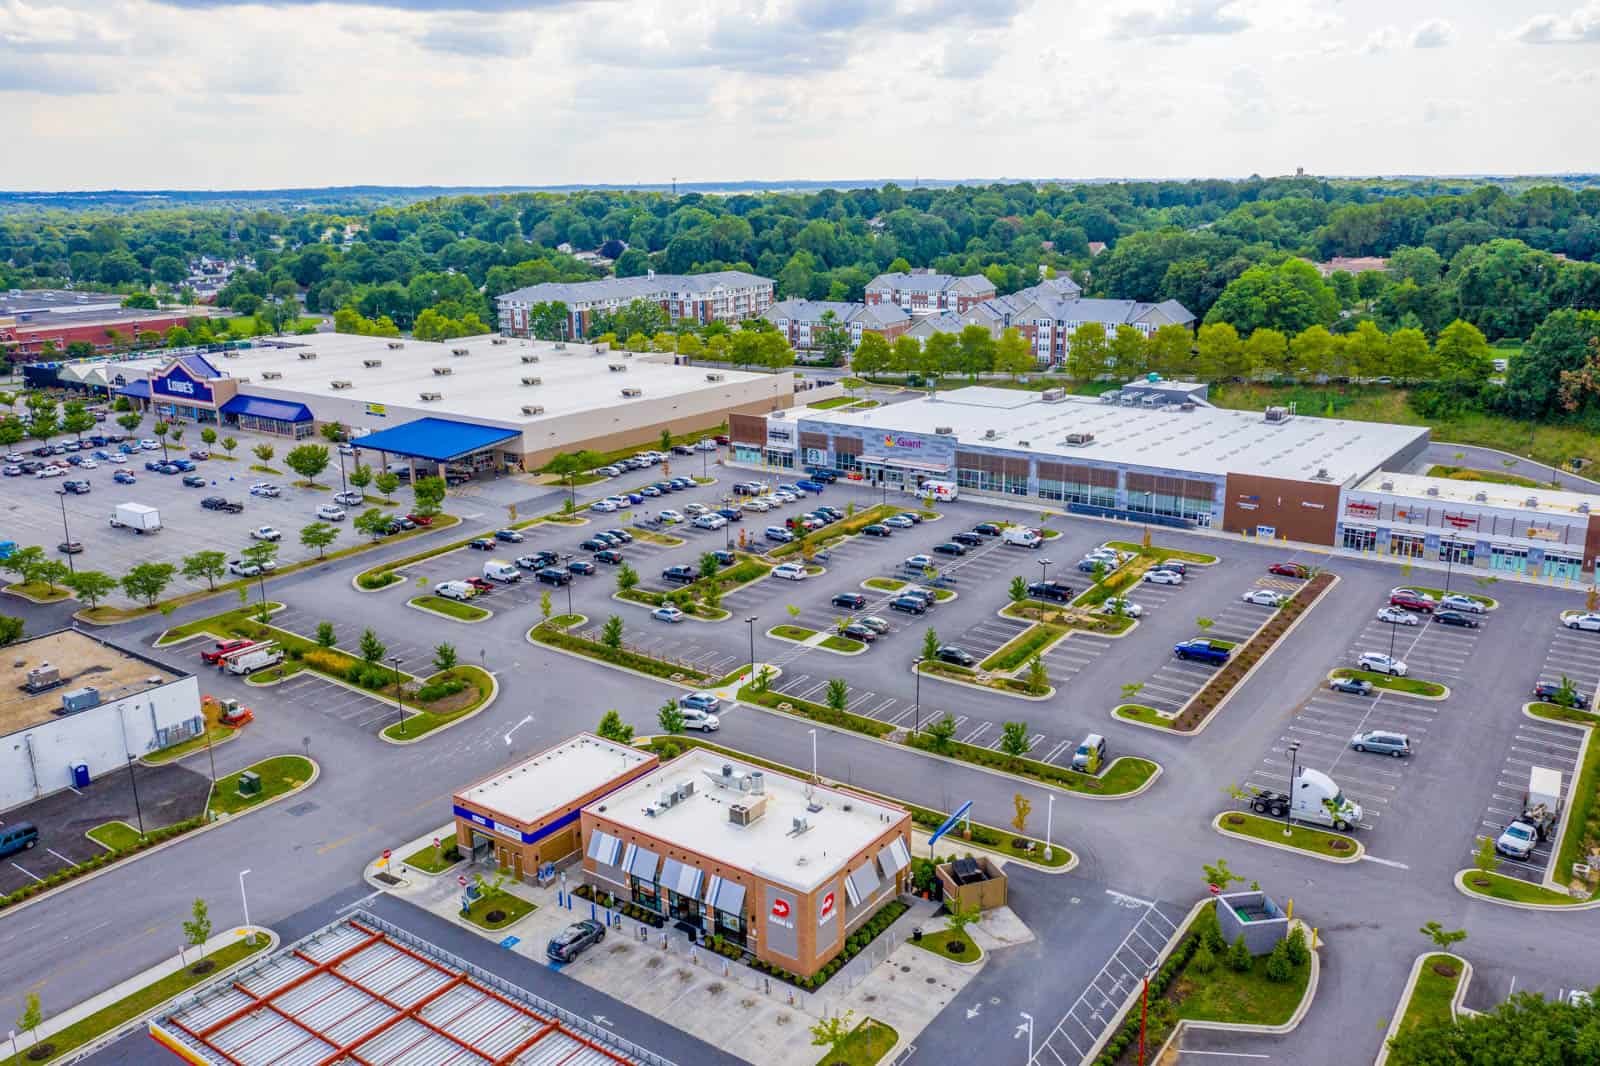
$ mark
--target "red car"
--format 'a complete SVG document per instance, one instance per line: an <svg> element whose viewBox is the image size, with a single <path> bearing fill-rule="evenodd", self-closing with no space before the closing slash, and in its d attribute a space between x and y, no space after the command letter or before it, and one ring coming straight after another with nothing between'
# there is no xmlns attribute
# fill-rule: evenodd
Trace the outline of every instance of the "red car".
<svg viewBox="0 0 1600 1066"><path fill-rule="evenodd" d="M215 665L226 655L255 643L253 640L241 639L218 641L214 648L201 653L203 660L207 663Z"/></svg>
<svg viewBox="0 0 1600 1066"><path fill-rule="evenodd" d="M715 442L719 445L726 446L731 444L731 436L724 434L719 434L714 437Z"/></svg>
<svg viewBox="0 0 1600 1066"><path fill-rule="evenodd" d="M427 516L415 514L408 514L406 517L418 526L425 527L431 525L432 520L432 516Z"/></svg>
<svg viewBox="0 0 1600 1066"><path fill-rule="evenodd" d="M1302 564L1290 562L1273 563L1269 568L1269 573L1277 575L1303 579L1308 578L1310 574L1310 568Z"/></svg>
<svg viewBox="0 0 1600 1066"><path fill-rule="evenodd" d="M465 581L481 593L493 591L496 587L493 583L481 577L467 577Z"/></svg>
<svg viewBox="0 0 1600 1066"><path fill-rule="evenodd" d="M1391 595L1390 604L1407 610L1428 613L1432 613L1437 603L1430 598L1409 592L1398 592Z"/></svg>

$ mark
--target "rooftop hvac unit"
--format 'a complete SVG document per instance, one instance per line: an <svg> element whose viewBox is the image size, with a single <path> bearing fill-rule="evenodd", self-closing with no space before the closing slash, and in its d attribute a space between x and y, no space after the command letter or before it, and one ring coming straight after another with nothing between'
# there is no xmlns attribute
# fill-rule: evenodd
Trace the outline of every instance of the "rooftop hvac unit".
<svg viewBox="0 0 1600 1066"><path fill-rule="evenodd" d="M1281 423L1287 421L1290 416L1288 408L1280 406L1268 406L1264 412L1264 421L1268 423Z"/></svg>
<svg viewBox="0 0 1600 1066"><path fill-rule="evenodd" d="M993 440L998 438L999 434L997 430L990 428L992 429L986 429L984 433L984 439L989 440Z"/></svg>
<svg viewBox="0 0 1600 1066"><path fill-rule="evenodd" d="M239 353L235 351L228 351L223 353L223 358L229 359L239 358Z"/></svg>
<svg viewBox="0 0 1600 1066"><path fill-rule="evenodd" d="M1480 491L1475 493L1473 498L1475 502L1483 503L1487 502L1487 493Z"/></svg>
<svg viewBox="0 0 1600 1066"><path fill-rule="evenodd" d="M760 795L765 795L765 777L764 772L756 770L749 773L750 785L750 790L753 794Z"/></svg>
<svg viewBox="0 0 1600 1066"><path fill-rule="evenodd" d="M94 708L100 704L100 695L97 689L91 686L87 686L62 693L62 714L72 714Z"/></svg>
<svg viewBox="0 0 1600 1066"><path fill-rule="evenodd" d="M1436 486L1429 486L1426 490L1426 494L1431 497L1435 497L1439 496L1439 488Z"/></svg>
<svg viewBox="0 0 1600 1066"><path fill-rule="evenodd" d="M491 345L503 345L507 343L507 338L500 336L491 338Z"/></svg>
<svg viewBox="0 0 1600 1066"><path fill-rule="evenodd" d="M390 350L399 350L404 348L404 342L396 340L392 340L387 343L387 348Z"/></svg>
<svg viewBox="0 0 1600 1066"><path fill-rule="evenodd" d="M1084 447L1093 443L1095 436L1092 432L1074 432L1066 435L1064 444L1071 447Z"/></svg>
<svg viewBox="0 0 1600 1066"><path fill-rule="evenodd" d="M276 380L281 379L282 375L280 371L272 370L263 370L261 376L264 381Z"/></svg>
<svg viewBox="0 0 1600 1066"><path fill-rule="evenodd" d="M791 835L799 835L809 830L811 827L807 819L802 816L795 816L792 820L792 824Z"/></svg>
<svg viewBox="0 0 1600 1066"><path fill-rule="evenodd" d="M540 357L536 354L524 354L520 357L522 364L535 364L540 361Z"/></svg>
<svg viewBox="0 0 1600 1066"><path fill-rule="evenodd" d="M1180 411L1189 412L1194 411L1197 406L1195 402L1191 401L1185 401L1178 405Z"/></svg>
<svg viewBox="0 0 1600 1066"><path fill-rule="evenodd" d="M445 366L436 366L432 368L433 374L439 376L449 376L452 372L452 368Z"/></svg>
<svg viewBox="0 0 1600 1066"><path fill-rule="evenodd" d="M1066 390L1060 387L1047 389L1042 392L1040 397L1043 402L1050 403L1056 403L1064 401L1066 397Z"/></svg>
<svg viewBox="0 0 1600 1066"><path fill-rule="evenodd" d="M706 374L706 380L709 382L721 382L725 380L725 375L722 373L711 372Z"/></svg>
<svg viewBox="0 0 1600 1066"><path fill-rule="evenodd" d="M562 341L554 342L553 347L557 350L566 350L566 343Z"/></svg>
<svg viewBox="0 0 1600 1066"><path fill-rule="evenodd" d="M746 799L729 805L729 822L736 825L745 826L751 825L764 815L769 799L764 795L755 794Z"/></svg>
<svg viewBox="0 0 1600 1066"><path fill-rule="evenodd" d="M463 348L453 348L451 351L451 355L455 357L463 357L469 355L470 353L469 349Z"/></svg>
<svg viewBox="0 0 1600 1066"><path fill-rule="evenodd" d="M594 354L602 354L608 352L610 348L609 342L601 342L595 344L593 347Z"/></svg>
<svg viewBox="0 0 1600 1066"><path fill-rule="evenodd" d="M1031 441L1027 440L1018 440L1016 443L1017 447L1022 448L1031 448Z"/></svg>
<svg viewBox="0 0 1600 1066"><path fill-rule="evenodd" d="M378 368L382 366L382 359L367 359L363 361L363 367L369 369Z"/></svg>
<svg viewBox="0 0 1600 1066"><path fill-rule="evenodd" d="M1537 497L1527 497L1524 502L1524 506L1530 508L1536 508L1540 505Z"/></svg>
<svg viewBox="0 0 1600 1066"><path fill-rule="evenodd" d="M521 413L528 416L541 415L546 411L544 405L523 405L521 408Z"/></svg>
<svg viewBox="0 0 1600 1066"><path fill-rule="evenodd" d="M1384 491L1394 491L1394 481L1386 479L1380 483L1380 489Z"/></svg>
<svg viewBox="0 0 1600 1066"><path fill-rule="evenodd" d="M59 669L45 661L38 666L29 670L25 682L24 688L30 693L35 693L43 691L63 683Z"/></svg>
<svg viewBox="0 0 1600 1066"><path fill-rule="evenodd" d="M1580 501L1575 506L1575 511L1578 513L1588 514L1590 511L1590 504L1586 501Z"/></svg>
<svg viewBox="0 0 1600 1066"><path fill-rule="evenodd" d="M318 354L314 351L303 351L298 353L298 358L303 361L315 360Z"/></svg>
<svg viewBox="0 0 1600 1066"><path fill-rule="evenodd" d="M330 381L330 387L335 390L344 390L352 387L352 382L344 379Z"/></svg>
<svg viewBox="0 0 1600 1066"><path fill-rule="evenodd" d="M936 435L953 435L953 427L949 426L936 426L934 430Z"/></svg>
<svg viewBox="0 0 1600 1066"><path fill-rule="evenodd" d="M520 379L522 385L527 386L537 386L542 384L542 377L534 376L525 376Z"/></svg>
<svg viewBox="0 0 1600 1066"><path fill-rule="evenodd" d="M1120 398L1120 390L1110 390L1099 394L1099 401L1103 404L1115 404L1119 402Z"/></svg>
<svg viewBox="0 0 1600 1066"><path fill-rule="evenodd" d="M419 399L424 402L436 402L442 399L442 394L435 392L425 392L419 393Z"/></svg>
<svg viewBox="0 0 1600 1066"><path fill-rule="evenodd" d="M1329 469L1325 467L1319 467L1313 479L1326 481L1331 479L1331 475Z"/></svg>
<svg viewBox="0 0 1600 1066"><path fill-rule="evenodd" d="M626 387L621 390L621 395L625 398L637 398L642 396L642 389L635 387Z"/></svg>
<svg viewBox="0 0 1600 1066"><path fill-rule="evenodd" d="M608 365L608 369L612 372L625 372L627 369L627 365L623 363L612 363Z"/></svg>

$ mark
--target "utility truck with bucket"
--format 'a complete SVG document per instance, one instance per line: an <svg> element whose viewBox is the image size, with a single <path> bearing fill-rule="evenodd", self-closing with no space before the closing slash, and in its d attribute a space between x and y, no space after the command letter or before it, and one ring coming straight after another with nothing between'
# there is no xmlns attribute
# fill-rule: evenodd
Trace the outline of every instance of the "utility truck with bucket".
<svg viewBox="0 0 1600 1066"><path fill-rule="evenodd" d="M256 671L278 665L284 661L285 653L275 642L263 642L222 656L222 662L228 672L237 675L247 675Z"/></svg>
<svg viewBox="0 0 1600 1066"><path fill-rule="evenodd" d="M1548 838L1554 831L1559 818L1561 793L1561 775L1559 771L1534 765L1530 770L1529 786L1524 795L1522 815L1506 827L1495 842L1495 850L1520 861L1530 857L1538 844Z"/></svg>

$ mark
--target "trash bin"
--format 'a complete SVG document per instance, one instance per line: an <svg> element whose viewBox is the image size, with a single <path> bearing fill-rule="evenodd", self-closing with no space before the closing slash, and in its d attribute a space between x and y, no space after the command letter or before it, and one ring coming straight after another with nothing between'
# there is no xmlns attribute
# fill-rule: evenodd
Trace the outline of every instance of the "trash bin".
<svg viewBox="0 0 1600 1066"><path fill-rule="evenodd" d="M86 762L73 763L71 768L73 788L83 788L89 786L91 782L90 772Z"/></svg>
<svg viewBox="0 0 1600 1066"><path fill-rule="evenodd" d="M246 771L240 774L238 785L238 794L244 796L259 795L262 791L261 781L257 773L250 771Z"/></svg>

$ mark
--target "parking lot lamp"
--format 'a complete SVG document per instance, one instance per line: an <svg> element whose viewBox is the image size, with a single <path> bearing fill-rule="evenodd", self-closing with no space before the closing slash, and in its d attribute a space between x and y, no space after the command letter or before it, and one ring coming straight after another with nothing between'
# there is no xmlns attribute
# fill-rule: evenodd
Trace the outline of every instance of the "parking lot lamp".
<svg viewBox="0 0 1600 1066"><path fill-rule="evenodd" d="M1041 583L1047 583L1047 576L1048 566L1052 564L1052 560L1046 557L1044 557L1039 560L1041 567Z"/></svg>
<svg viewBox="0 0 1600 1066"><path fill-rule="evenodd" d="M241 901L243 913L243 923L247 928L251 927L248 915L248 905L244 882L245 876L251 873L251 869L247 868L239 872L238 878L241 894ZM255 942L255 935L252 929L247 936L247 943L253 946Z"/></svg>
<svg viewBox="0 0 1600 1066"><path fill-rule="evenodd" d="M1292 816L1293 793L1297 768L1297 755L1300 745L1298 740L1289 742L1288 749L1291 761L1291 771L1289 780L1288 801L1285 806L1285 822L1284 837L1292 836L1291 820Z"/></svg>
<svg viewBox="0 0 1600 1066"><path fill-rule="evenodd" d="M921 665L927 660L919 655L914 661L915 692L914 703L914 720L913 737L920 733L920 689Z"/></svg>
<svg viewBox="0 0 1600 1066"><path fill-rule="evenodd" d="M339 459L341 478L341 493L347 491L346 474L344 459L344 453L341 445L335 449Z"/></svg>
<svg viewBox="0 0 1600 1066"><path fill-rule="evenodd" d="M1053 808L1054 794L1047 794L1047 826L1045 840L1044 858L1047 863L1053 859L1053 850L1051 845L1053 821Z"/></svg>
<svg viewBox="0 0 1600 1066"><path fill-rule="evenodd" d="M817 738L817 730L813 728L808 731L811 737L813 753L813 758L812 777L813 781L821 782L818 773Z"/></svg>
<svg viewBox="0 0 1600 1066"><path fill-rule="evenodd" d="M68 549L66 553L69 573L75 573L73 554L70 550L71 540L68 524L67 513L65 507L66 492L62 489L59 494L62 516L64 539Z"/></svg>
<svg viewBox="0 0 1600 1066"><path fill-rule="evenodd" d="M137 787L137 782L134 768L135 756L131 754L126 755L131 787L136 808L136 816L139 830L139 834L142 839L145 834L142 818L142 808Z"/></svg>
<svg viewBox="0 0 1600 1066"><path fill-rule="evenodd" d="M1396 632L1399 625L1391 623L1390 628L1391 638L1390 643L1389 654L1392 660L1395 650L1395 646Z"/></svg>
<svg viewBox="0 0 1600 1066"><path fill-rule="evenodd" d="M1447 573L1445 585L1443 590L1445 595L1449 595L1455 550L1455 545L1453 540L1446 545Z"/></svg>
<svg viewBox="0 0 1600 1066"><path fill-rule="evenodd" d="M745 620L749 627L750 651L750 673L751 671L750 683L755 683L755 673L754 632L754 625L757 620L757 616L749 616Z"/></svg>
<svg viewBox="0 0 1600 1066"><path fill-rule="evenodd" d="M569 568L567 571L568 579L565 584L567 594L568 616L571 617L573 613L572 590L572 586L574 582L574 576ZM560 557L564 566L569 566L574 556L570 552Z"/></svg>
<svg viewBox="0 0 1600 1066"><path fill-rule="evenodd" d="M394 674L394 682L399 723L399 731L403 737L406 733L406 727L403 706L403 695L398 668L403 660L397 656L390 656L389 660Z"/></svg>

